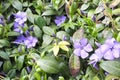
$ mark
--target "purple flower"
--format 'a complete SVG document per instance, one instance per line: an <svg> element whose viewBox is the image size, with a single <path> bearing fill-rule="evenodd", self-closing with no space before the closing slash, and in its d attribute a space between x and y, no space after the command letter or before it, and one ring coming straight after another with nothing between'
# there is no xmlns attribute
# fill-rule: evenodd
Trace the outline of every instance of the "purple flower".
<svg viewBox="0 0 120 80"><path fill-rule="evenodd" d="M27 20L27 16L26 12L19 12L15 14L14 13L15 19L16 17L15 22L16 22L20 25L21 25Z"/></svg>
<svg viewBox="0 0 120 80"><path fill-rule="evenodd" d="M89 45L86 38L84 38L79 41L81 42L75 42L74 45L75 50L74 48L74 54L78 55L76 56L81 56L82 59L83 57L83 59L87 57L88 57L88 52L91 52L93 50L90 44Z"/></svg>
<svg viewBox="0 0 120 80"><path fill-rule="evenodd" d="M4 25L4 17L2 16L0 16L0 24L3 25Z"/></svg>
<svg viewBox="0 0 120 80"><path fill-rule="evenodd" d="M95 50L95 53L90 56L90 60L89 64L93 64L93 67L96 67L96 63L100 61L103 57L104 54L102 54L100 49L99 48Z"/></svg>
<svg viewBox="0 0 120 80"><path fill-rule="evenodd" d="M62 16L64 15L61 16L57 16L55 20L53 21L55 22L57 26L59 26L63 23L65 22L66 18L66 16Z"/></svg>
<svg viewBox="0 0 120 80"><path fill-rule="evenodd" d="M12 43L20 44L24 44L24 39L25 41L26 37L22 35L18 36L17 39Z"/></svg>
<svg viewBox="0 0 120 80"><path fill-rule="evenodd" d="M103 45L98 46L99 48L95 50L95 53L90 56L90 60L89 64L93 64L93 66L95 66L97 62L98 62L103 59L103 58L108 60L112 60L116 58L119 58L120 56L120 43L118 42L113 38L108 38L110 39L107 39Z"/></svg>
<svg viewBox="0 0 120 80"><path fill-rule="evenodd" d="M24 27L24 24L27 19L27 14L24 12L19 12L15 14L14 13L15 19L16 17L14 24L14 31L18 32L22 34L23 32L22 28Z"/></svg>
<svg viewBox="0 0 120 80"><path fill-rule="evenodd" d="M38 41L37 38L30 36L28 37L24 40L24 43L27 47L28 48L36 47L35 46Z"/></svg>

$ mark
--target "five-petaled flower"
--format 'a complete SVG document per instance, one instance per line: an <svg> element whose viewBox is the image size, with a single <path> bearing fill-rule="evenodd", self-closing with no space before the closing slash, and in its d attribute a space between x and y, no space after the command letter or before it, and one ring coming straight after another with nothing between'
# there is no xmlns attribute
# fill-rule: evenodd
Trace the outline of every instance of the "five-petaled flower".
<svg viewBox="0 0 120 80"><path fill-rule="evenodd" d="M99 46L99 48L95 50L95 53L90 56L90 63L88 64L93 64L93 66L95 66L97 62L98 62L103 59L110 60L114 60L112 59L119 58L120 56L120 43L118 42L113 38L110 38L106 40L104 44Z"/></svg>
<svg viewBox="0 0 120 80"><path fill-rule="evenodd" d="M18 13L14 14L15 18L14 27L14 31L18 32L22 34L23 33L22 29L24 26L24 24L27 19L27 13L25 12L21 12L19 11Z"/></svg>
<svg viewBox="0 0 120 80"><path fill-rule="evenodd" d="M26 48L30 48L35 47L35 46L38 41L38 39L36 37L30 36L28 37L24 40L24 44L28 47Z"/></svg>
<svg viewBox="0 0 120 80"><path fill-rule="evenodd" d="M67 17L63 15L61 16L56 16L56 19L53 21L55 22L57 26L59 26L63 23L65 22L66 18Z"/></svg>
<svg viewBox="0 0 120 80"><path fill-rule="evenodd" d="M36 44L38 41L39 40L35 37L31 36L26 37L22 35L20 36L18 36L16 40L15 39L14 43L19 44L25 45L27 48L31 48L36 46Z"/></svg>
<svg viewBox="0 0 120 80"><path fill-rule="evenodd" d="M78 57L79 56L84 59L84 58L88 57L89 54L87 53L90 52L93 50L92 47L88 42L86 38L84 38L82 39L78 42L75 42L74 45L74 49L75 47L74 51L74 55L75 53Z"/></svg>

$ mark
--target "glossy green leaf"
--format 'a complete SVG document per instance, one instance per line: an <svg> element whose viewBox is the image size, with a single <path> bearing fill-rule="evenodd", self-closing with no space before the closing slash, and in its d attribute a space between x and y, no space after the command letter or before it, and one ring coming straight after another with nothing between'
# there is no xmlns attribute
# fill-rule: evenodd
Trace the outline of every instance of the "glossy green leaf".
<svg viewBox="0 0 120 80"><path fill-rule="evenodd" d="M7 76L11 77L9 78L14 78L16 74L16 69L11 69L7 74Z"/></svg>
<svg viewBox="0 0 120 80"><path fill-rule="evenodd" d="M43 40L42 47L46 47L47 46L53 41L53 37L50 36L45 34L44 36L43 34Z"/></svg>
<svg viewBox="0 0 120 80"><path fill-rule="evenodd" d="M50 27L48 27L44 26L43 28L43 32L49 35L51 35L55 34L54 30Z"/></svg>
<svg viewBox="0 0 120 80"><path fill-rule="evenodd" d="M82 5L80 9L82 10L86 10L89 6L90 5L86 3Z"/></svg>
<svg viewBox="0 0 120 80"><path fill-rule="evenodd" d="M41 28L44 26L46 26L46 22L44 18L42 17L39 17L35 18L35 24L39 26Z"/></svg>
<svg viewBox="0 0 120 80"><path fill-rule="evenodd" d="M7 36L19 36L20 34L20 33L12 31L10 32L9 33L8 31Z"/></svg>
<svg viewBox="0 0 120 80"><path fill-rule="evenodd" d="M10 46L10 44L8 40L4 39L0 39L0 48L4 47L5 46Z"/></svg>
<svg viewBox="0 0 120 80"><path fill-rule="evenodd" d="M59 71L59 64L54 57L45 57L40 59L39 59L35 62L37 62L37 66L38 64L42 70L48 73L54 73L52 74L60 72Z"/></svg>
<svg viewBox="0 0 120 80"><path fill-rule="evenodd" d="M73 54L70 56L69 62L69 66L71 75L73 76L77 76L80 70L80 61L79 57Z"/></svg>
<svg viewBox="0 0 120 80"><path fill-rule="evenodd" d="M57 11L50 9L51 10L47 10L43 12L42 16L47 16L56 15L57 13Z"/></svg>
<svg viewBox="0 0 120 80"><path fill-rule="evenodd" d="M9 55L5 52L1 50L0 51L0 57L4 59L9 60Z"/></svg>
<svg viewBox="0 0 120 80"><path fill-rule="evenodd" d="M22 8L22 3L18 0L13 0L12 6L18 10L20 10L21 12Z"/></svg>
<svg viewBox="0 0 120 80"><path fill-rule="evenodd" d="M38 26L34 25L33 29L34 33L37 38L41 38L42 36L42 32L40 28Z"/></svg>
<svg viewBox="0 0 120 80"><path fill-rule="evenodd" d="M75 42L78 41L84 37L84 31L81 27L81 29L77 30L73 35L72 39L74 43Z"/></svg>
<svg viewBox="0 0 120 80"><path fill-rule="evenodd" d="M9 61L5 61L3 65L3 71L7 73L12 67L13 67L11 62Z"/></svg>
<svg viewBox="0 0 120 80"><path fill-rule="evenodd" d="M23 67L24 59L25 55L21 55L23 56L19 56L17 60L17 69L19 70Z"/></svg>
<svg viewBox="0 0 120 80"><path fill-rule="evenodd" d="M109 73L115 75L115 76L119 76L120 78L120 63L117 61L103 61L100 65L100 67Z"/></svg>
<svg viewBox="0 0 120 80"><path fill-rule="evenodd" d="M34 16L30 8L29 8L25 11L27 12L27 16L28 20L32 23L34 23Z"/></svg>
<svg viewBox="0 0 120 80"><path fill-rule="evenodd" d="M21 72L21 75L20 76L22 77L28 74L25 68L23 68Z"/></svg>

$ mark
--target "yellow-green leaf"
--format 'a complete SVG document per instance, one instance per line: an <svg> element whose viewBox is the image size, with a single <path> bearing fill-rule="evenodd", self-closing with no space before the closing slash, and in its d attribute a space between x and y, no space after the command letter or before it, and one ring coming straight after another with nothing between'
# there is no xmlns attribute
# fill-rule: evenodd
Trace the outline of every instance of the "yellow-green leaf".
<svg viewBox="0 0 120 80"><path fill-rule="evenodd" d="M61 46L62 45L67 46L65 45L70 45L70 43L66 41L62 41L57 44Z"/></svg>
<svg viewBox="0 0 120 80"><path fill-rule="evenodd" d="M61 49L65 51L69 51L68 47L64 45L62 46L63 45L59 46Z"/></svg>
<svg viewBox="0 0 120 80"><path fill-rule="evenodd" d="M59 51L59 46L57 45L56 44L53 48L53 52L56 57Z"/></svg>

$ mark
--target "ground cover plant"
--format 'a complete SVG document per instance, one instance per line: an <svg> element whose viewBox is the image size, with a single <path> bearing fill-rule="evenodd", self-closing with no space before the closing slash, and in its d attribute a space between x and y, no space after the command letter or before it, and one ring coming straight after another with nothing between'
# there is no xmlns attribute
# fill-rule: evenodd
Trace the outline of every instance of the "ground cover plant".
<svg viewBox="0 0 120 80"><path fill-rule="evenodd" d="M120 0L0 0L0 80L120 80Z"/></svg>

